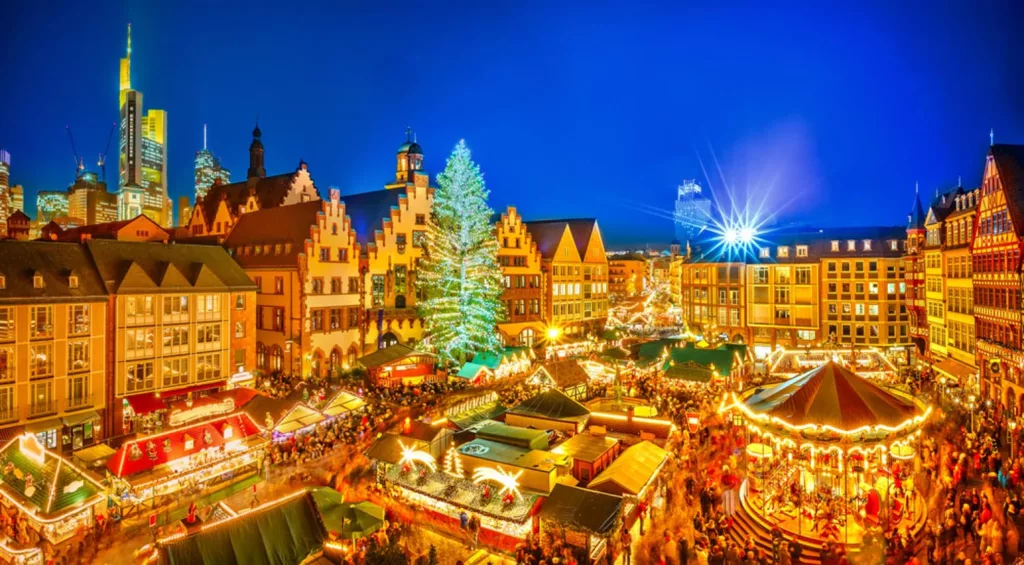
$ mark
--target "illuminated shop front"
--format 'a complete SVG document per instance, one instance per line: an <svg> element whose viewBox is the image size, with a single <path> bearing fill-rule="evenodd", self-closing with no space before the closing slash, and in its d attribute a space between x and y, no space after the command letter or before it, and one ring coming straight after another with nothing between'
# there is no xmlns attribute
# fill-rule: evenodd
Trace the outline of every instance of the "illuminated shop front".
<svg viewBox="0 0 1024 565"><path fill-rule="evenodd" d="M132 440L123 444L107 462L115 493L113 500L124 518L144 508L155 508L178 501L178 493L184 490L210 493L260 473L269 440L261 435L264 431L248 414L240 412L223 418Z"/></svg>

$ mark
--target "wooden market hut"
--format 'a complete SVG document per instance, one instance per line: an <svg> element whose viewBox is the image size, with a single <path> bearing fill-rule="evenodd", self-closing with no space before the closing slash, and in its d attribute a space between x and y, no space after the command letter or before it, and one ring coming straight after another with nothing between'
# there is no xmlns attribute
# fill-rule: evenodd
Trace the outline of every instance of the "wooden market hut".
<svg viewBox="0 0 1024 565"><path fill-rule="evenodd" d="M470 362L463 365L457 373L449 378L454 379L463 380L475 385L486 384L494 379L494 371L484 365L473 362Z"/></svg>
<svg viewBox="0 0 1024 565"><path fill-rule="evenodd" d="M531 376L529 380L530 384L539 384L557 387L574 400L581 401L585 399L590 376L577 360L571 359L550 360L543 363Z"/></svg>
<svg viewBox="0 0 1024 565"><path fill-rule="evenodd" d="M23 517L32 533L21 532L27 539L17 540L23 545L36 545L32 537L49 542L47 557L59 556L63 552L59 546L73 537L79 528L87 528L93 525L95 507L105 500L102 486L68 460L44 448L34 435L26 433L8 441L0 451L0 508L5 516L17 515L18 520Z"/></svg>
<svg viewBox="0 0 1024 565"><path fill-rule="evenodd" d="M649 493L649 488L655 481L668 457L668 452L649 441L643 441L628 448L588 485L589 489L629 497L638 500L644 500Z"/></svg>
<svg viewBox="0 0 1024 565"><path fill-rule="evenodd" d="M550 495L544 502L539 514L541 531L550 533L568 545L582 549L587 559L581 562L598 563L608 550L609 542L619 530L623 499L619 496L563 484L556 484Z"/></svg>
<svg viewBox="0 0 1024 565"><path fill-rule="evenodd" d="M533 348L506 346L496 353L485 352L474 355L472 362L488 368L496 378L503 378L524 373L528 371L535 357Z"/></svg>
<svg viewBox="0 0 1024 565"><path fill-rule="evenodd" d="M362 410L366 407L366 402L360 397L348 391L340 390L328 399L321 413L328 417L344 417Z"/></svg>
<svg viewBox="0 0 1024 565"><path fill-rule="evenodd" d="M529 428L558 430L570 433L578 433L584 429L590 417L589 409L560 390L553 388L547 388L531 398L521 403L506 413L505 420L508 425Z"/></svg>
<svg viewBox="0 0 1024 565"><path fill-rule="evenodd" d="M573 461L571 475L585 485L593 478L599 475L613 461L620 451L620 440L601 434L592 433L576 434L551 450L552 453L568 456Z"/></svg>
<svg viewBox="0 0 1024 565"><path fill-rule="evenodd" d="M370 383L379 386L394 386L419 384L424 381L430 381L436 379L436 357L432 354L415 350L405 345L397 344L378 350L357 360L358 364L367 370Z"/></svg>

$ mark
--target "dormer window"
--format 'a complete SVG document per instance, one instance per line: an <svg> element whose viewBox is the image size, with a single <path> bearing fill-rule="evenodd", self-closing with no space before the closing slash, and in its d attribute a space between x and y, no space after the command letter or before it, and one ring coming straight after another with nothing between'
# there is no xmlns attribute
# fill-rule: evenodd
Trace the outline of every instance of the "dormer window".
<svg viewBox="0 0 1024 565"><path fill-rule="evenodd" d="M796 248L796 257L808 257L808 247L805 245L797 245Z"/></svg>
<svg viewBox="0 0 1024 565"><path fill-rule="evenodd" d="M43 276L39 273L35 273L33 277L33 287L37 289L41 289L45 287Z"/></svg>
<svg viewBox="0 0 1024 565"><path fill-rule="evenodd" d="M871 249L871 240L864 240L863 243L863 250L866 251L870 251Z"/></svg>
<svg viewBox="0 0 1024 565"><path fill-rule="evenodd" d="M892 251L898 251L898 240L890 240L890 247Z"/></svg>
<svg viewBox="0 0 1024 565"><path fill-rule="evenodd" d="M768 248L761 248L760 251L760 257L763 258L770 258L770 249Z"/></svg>
<svg viewBox="0 0 1024 565"><path fill-rule="evenodd" d="M789 247L787 246L780 246L777 251L778 257L783 258L788 257L789 255Z"/></svg>
<svg viewBox="0 0 1024 565"><path fill-rule="evenodd" d="M856 241L854 240L848 240L847 243L847 251L855 251L856 249Z"/></svg>
<svg viewBox="0 0 1024 565"><path fill-rule="evenodd" d="M79 277L76 275L70 275L68 285L69 283L69 288L73 289L77 289L79 285Z"/></svg>
<svg viewBox="0 0 1024 565"><path fill-rule="evenodd" d="M836 252L840 251L840 242L837 240L832 240L831 243L831 251Z"/></svg>

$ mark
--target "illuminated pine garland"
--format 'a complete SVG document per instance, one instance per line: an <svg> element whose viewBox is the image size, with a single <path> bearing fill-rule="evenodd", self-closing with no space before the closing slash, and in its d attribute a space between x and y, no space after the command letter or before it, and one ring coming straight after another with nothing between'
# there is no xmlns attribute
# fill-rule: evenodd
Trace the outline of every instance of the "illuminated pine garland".
<svg viewBox="0 0 1024 565"><path fill-rule="evenodd" d="M464 141L460 141L448 159L444 172L439 175L427 232L427 253L418 270L416 281L425 296L419 307L431 345L443 363L455 362L464 363L469 353L496 352L501 348L495 327L505 313L500 298L502 293L501 272L497 259L498 245L491 219L493 212L487 204L488 193L478 166L471 160L471 154Z"/></svg>

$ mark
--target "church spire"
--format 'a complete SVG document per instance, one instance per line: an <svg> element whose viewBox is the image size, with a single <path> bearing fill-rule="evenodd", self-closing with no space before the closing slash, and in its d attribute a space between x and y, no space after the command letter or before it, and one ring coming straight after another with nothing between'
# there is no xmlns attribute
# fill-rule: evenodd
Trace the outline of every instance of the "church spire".
<svg viewBox="0 0 1024 565"><path fill-rule="evenodd" d="M250 156L250 164L247 176L249 179L256 178L262 178L266 177L266 171L264 167L264 149L261 140L262 133L259 127L258 120L253 131L253 140L249 148Z"/></svg>

